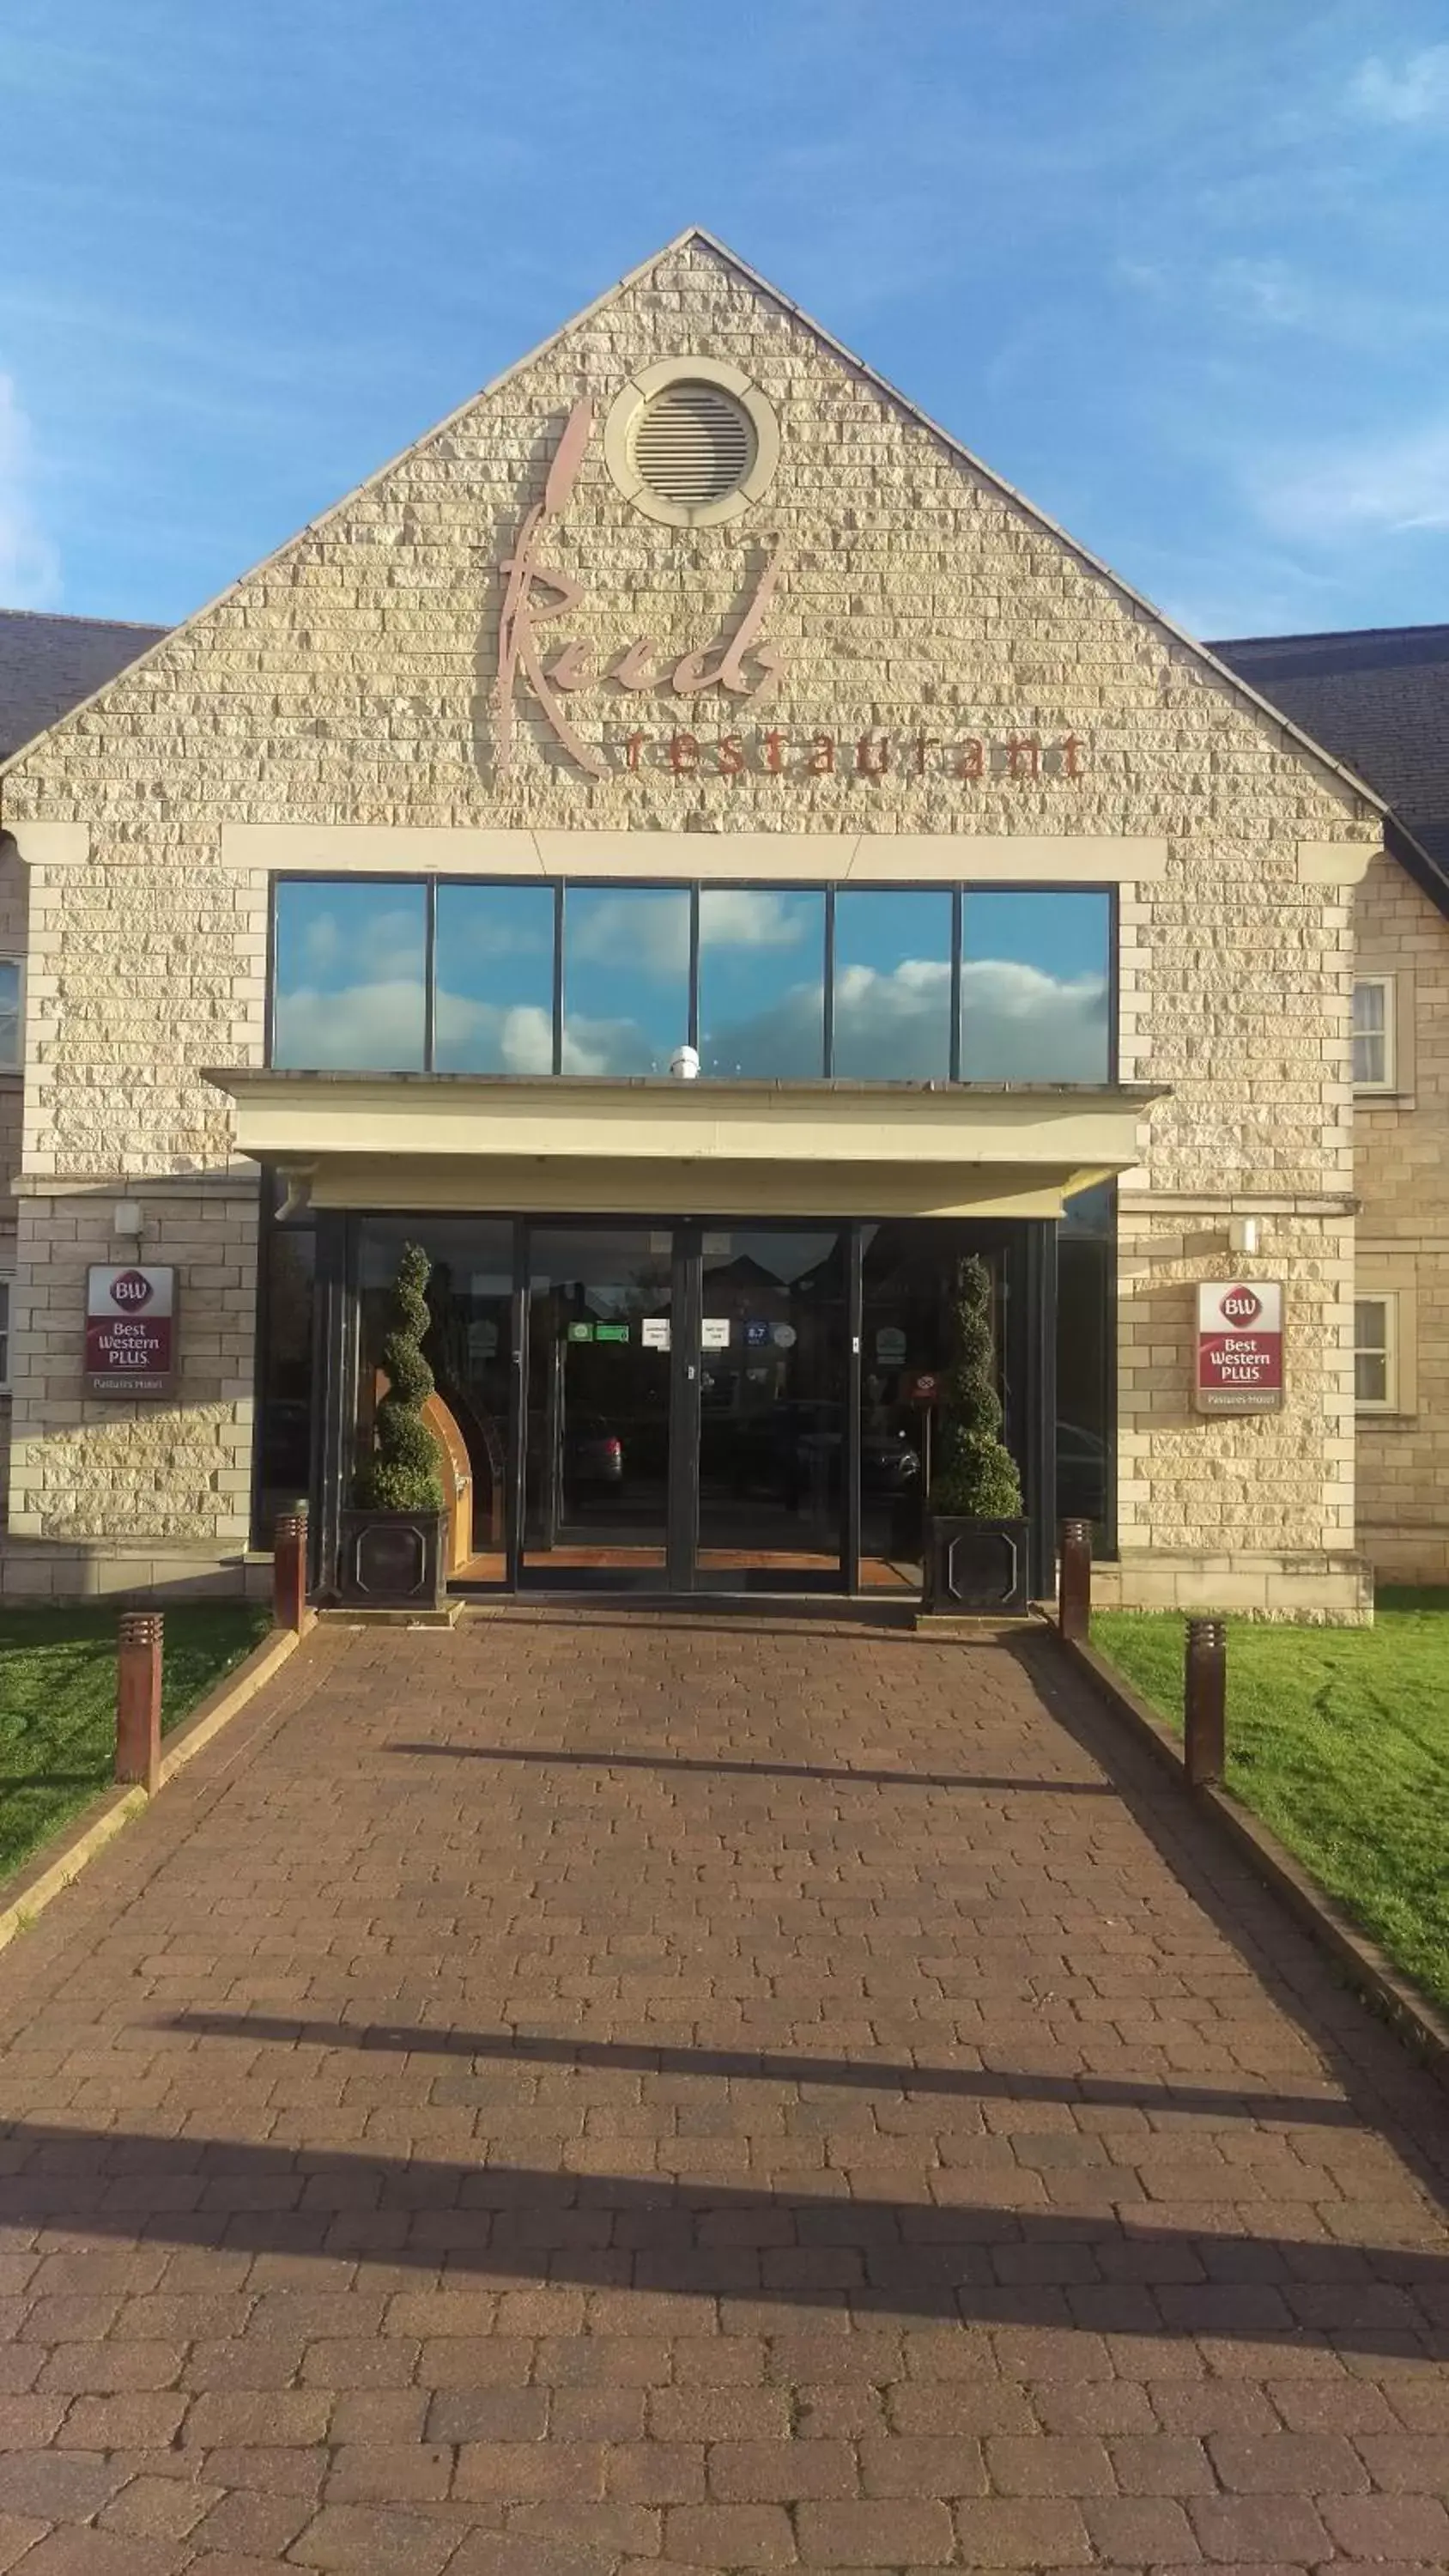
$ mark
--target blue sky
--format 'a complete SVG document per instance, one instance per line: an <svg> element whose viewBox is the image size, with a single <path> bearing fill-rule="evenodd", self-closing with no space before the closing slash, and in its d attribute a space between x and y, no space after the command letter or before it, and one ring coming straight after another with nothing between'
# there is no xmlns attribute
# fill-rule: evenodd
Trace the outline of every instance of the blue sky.
<svg viewBox="0 0 1449 2576"><path fill-rule="evenodd" d="M0 0L0 603L169 622L192 610L689 222L715 231L1170 614L1204 635L1443 619L1449 612L1449 26L1442 0L739 0L723 13L669 0L123 0Z"/></svg>

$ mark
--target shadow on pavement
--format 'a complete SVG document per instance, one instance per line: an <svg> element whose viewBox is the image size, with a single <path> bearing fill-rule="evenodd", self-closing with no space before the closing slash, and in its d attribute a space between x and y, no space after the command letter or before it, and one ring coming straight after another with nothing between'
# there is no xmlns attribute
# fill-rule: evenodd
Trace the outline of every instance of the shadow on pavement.
<svg viewBox="0 0 1449 2576"><path fill-rule="evenodd" d="M3 2136L0 2222L8 2229L61 2233L73 2248L103 2240L376 2259L468 2276L848 2312L856 2318L930 2318L977 2326L1057 2327L1149 2338L1214 2337L1318 2344L1347 2353L1426 2359L1449 2357L1449 2258L1426 2250L1155 2227L1113 2214L996 2208L965 2197L917 2204L586 2173L13 2124Z"/></svg>
<svg viewBox="0 0 1449 2576"><path fill-rule="evenodd" d="M312 2021L293 2016L207 2011L177 2014L162 2026L198 2036L501 2062L775 2083L808 2088L883 2091L911 2095L1139 2108L1150 2111L1359 2128L1354 2111L1339 2098L1159 2080L1106 2078L1084 2074L1056 2077L1028 2071L919 2066L865 2058L831 2059L792 2054L578 2039L378 2023Z"/></svg>

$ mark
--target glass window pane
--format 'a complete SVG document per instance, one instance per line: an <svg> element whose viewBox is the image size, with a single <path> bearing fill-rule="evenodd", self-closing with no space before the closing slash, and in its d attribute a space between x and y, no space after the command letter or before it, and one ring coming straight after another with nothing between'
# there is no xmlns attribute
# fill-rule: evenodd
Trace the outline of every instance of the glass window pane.
<svg viewBox="0 0 1449 2576"><path fill-rule="evenodd" d="M1380 1350L1385 1348L1387 1312L1385 1301L1378 1299L1356 1301L1354 1309L1356 1346L1365 1349Z"/></svg>
<svg viewBox="0 0 1449 2576"><path fill-rule="evenodd" d="M1111 1369L1116 1210L1114 1185L1103 1183L1065 1200L1058 1238L1057 1365L1057 1516L1082 1517L1106 1527L1111 1517L1115 1420L1111 1399Z"/></svg>
<svg viewBox="0 0 1449 2576"><path fill-rule="evenodd" d="M1355 1398L1359 1404L1383 1404L1387 1402L1388 1389L1387 1358L1382 1352L1359 1351L1355 1356Z"/></svg>
<svg viewBox="0 0 1449 2576"><path fill-rule="evenodd" d="M689 1039L690 895L685 888L650 889L570 886L565 898L563 1071L567 1074L630 1075L667 1073L672 1054Z"/></svg>
<svg viewBox="0 0 1449 2576"><path fill-rule="evenodd" d="M824 891L720 886L703 890L700 899L700 1054L703 1073L723 1078L821 1079L824 1071Z"/></svg>
<svg viewBox="0 0 1449 2576"><path fill-rule="evenodd" d="M20 1068L22 1057L20 1010L21 967L17 960L0 958L0 1070L16 1070Z"/></svg>
<svg viewBox="0 0 1449 2576"><path fill-rule="evenodd" d="M554 891L550 886L528 885L439 885L437 897L434 1065L446 1072L545 1075L553 1072Z"/></svg>
<svg viewBox="0 0 1449 2576"><path fill-rule="evenodd" d="M856 1079L947 1079L950 1071L952 896L947 892L841 891L835 905L834 1073Z"/></svg>
<svg viewBox="0 0 1449 2576"><path fill-rule="evenodd" d="M425 1021L424 994L426 899L422 883L325 881L281 883L276 891L273 1063L281 1067L340 1070L418 1070L423 1066Z"/></svg>
<svg viewBox="0 0 1449 2576"><path fill-rule="evenodd" d="M1355 1083L1361 1085L1384 1085L1388 1080L1388 1034L1387 989L1382 981L1355 982L1352 999L1352 1075Z"/></svg>
<svg viewBox="0 0 1449 2576"><path fill-rule="evenodd" d="M276 1514L294 1509L309 1496L314 1384L313 1355L313 1307L315 1268L315 1236L311 1227L267 1226L262 1236L265 1273L259 1376L254 1544L264 1549L273 1546Z"/></svg>
<svg viewBox="0 0 1449 2576"><path fill-rule="evenodd" d="M1053 889L1025 892L967 891L964 902L961 1071L964 1079L1039 1082L1095 1082L1108 1080L1111 1060L1109 1026L1111 898L1105 893Z"/></svg>

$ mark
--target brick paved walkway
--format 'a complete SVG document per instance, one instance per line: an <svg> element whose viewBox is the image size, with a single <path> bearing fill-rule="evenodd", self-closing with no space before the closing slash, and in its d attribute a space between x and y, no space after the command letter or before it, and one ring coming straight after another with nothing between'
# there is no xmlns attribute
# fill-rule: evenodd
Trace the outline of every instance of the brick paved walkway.
<svg viewBox="0 0 1449 2576"><path fill-rule="evenodd" d="M1431 2197L1446 2101L1348 1997L1169 1789L1139 1772L1075 1684L1032 1674L1043 1645L961 1647L882 1627L517 1610L447 1635L328 1631L0 1962L0 2566L34 2576L254 2576L280 2565L372 2576L645 2576L648 2569L1281 2568L1449 2563L1449 2258Z"/></svg>

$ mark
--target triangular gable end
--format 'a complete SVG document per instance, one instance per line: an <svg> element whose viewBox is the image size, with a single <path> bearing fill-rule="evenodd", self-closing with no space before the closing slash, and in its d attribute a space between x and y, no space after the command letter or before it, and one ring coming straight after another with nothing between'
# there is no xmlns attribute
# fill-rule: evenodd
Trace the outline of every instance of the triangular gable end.
<svg viewBox="0 0 1449 2576"><path fill-rule="evenodd" d="M103 704L113 690L128 684L259 578L286 564L295 551L324 534L404 468L448 436L586 325L651 278L665 260L699 250L775 309L912 427L927 434L964 471L1107 587L1136 619L1144 620L1186 653L1236 701L1269 725L1278 739L1295 747L1358 801L1380 815L1389 812L1383 801L1368 785L1060 526L772 283L704 228L691 225L637 265L333 504L184 619L124 670L0 762L0 783L23 766L36 750Z"/></svg>

